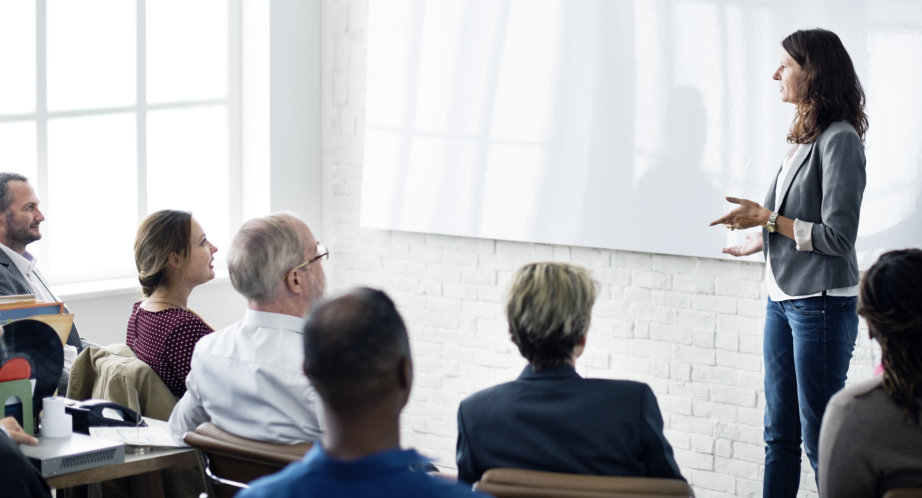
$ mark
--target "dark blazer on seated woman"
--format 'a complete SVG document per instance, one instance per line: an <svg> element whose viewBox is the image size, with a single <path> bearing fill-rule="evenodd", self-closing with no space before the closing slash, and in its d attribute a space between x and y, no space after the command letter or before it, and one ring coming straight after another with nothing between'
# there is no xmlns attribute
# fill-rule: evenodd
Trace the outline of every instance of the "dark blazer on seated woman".
<svg viewBox="0 0 922 498"><path fill-rule="evenodd" d="M476 393L461 402L458 412L457 463L459 480L470 483L476 482L487 469L498 467L510 467L555 472L615 476L634 476L684 479L673 457L673 450L663 434L663 420L654 394L647 384L623 380L583 379L569 363L535 370L528 364L517 379Z"/></svg>

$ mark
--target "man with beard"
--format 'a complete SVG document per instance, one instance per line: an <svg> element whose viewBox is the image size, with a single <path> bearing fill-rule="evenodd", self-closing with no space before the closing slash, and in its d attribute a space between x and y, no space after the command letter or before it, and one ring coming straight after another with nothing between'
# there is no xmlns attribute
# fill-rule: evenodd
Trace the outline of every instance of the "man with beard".
<svg viewBox="0 0 922 498"><path fill-rule="evenodd" d="M0 176L0 252L0 296L30 294L39 302L56 302L60 301L51 291L46 281L36 267L37 259L26 250L27 245L41 239L40 224L46 219L39 209L39 200L27 178L19 174L2 172ZM65 348L65 376L61 386L66 388L66 376L76 355L84 347L75 327L72 327L66 344L73 348Z"/></svg>
<svg viewBox="0 0 922 498"><path fill-rule="evenodd" d="M289 214L275 214L245 222L234 238L228 256L229 275L234 288L247 299L248 308L241 321L204 337L196 344L191 361L191 369L186 381L187 391L175 407L170 418L171 431L176 442L182 442L183 434L208 421L233 434L245 438L281 443L316 441L321 435L321 405L316 392L302 372L300 349L306 313L324 294L325 278L321 263L330 253L318 242L304 222Z"/></svg>

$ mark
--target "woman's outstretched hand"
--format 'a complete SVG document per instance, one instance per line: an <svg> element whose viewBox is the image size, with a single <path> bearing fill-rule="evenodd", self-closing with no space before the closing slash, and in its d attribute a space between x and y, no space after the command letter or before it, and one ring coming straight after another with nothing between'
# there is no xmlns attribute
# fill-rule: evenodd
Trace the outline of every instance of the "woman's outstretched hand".
<svg viewBox="0 0 922 498"><path fill-rule="evenodd" d="M750 200L732 197L726 197L727 201L734 204L738 204L739 206L720 218L711 222L708 226L713 226L719 224L724 224L730 229L746 229L751 227L764 225L768 220L772 212L759 204Z"/></svg>
<svg viewBox="0 0 922 498"><path fill-rule="evenodd" d="M754 232L747 234L745 241L739 245L731 247L723 248L721 252L725 254L729 254L736 257L749 255L761 251L763 247L763 243L762 234L759 232Z"/></svg>
<svg viewBox="0 0 922 498"><path fill-rule="evenodd" d="M721 224L732 230L749 228L764 225L767 221L772 212L751 200L732 197L726 197L727 202L740 205L722 217L711 222L709 226ZM744 242L736 246L723 248L722 253L738 257L750 255L762 250L763 246L762 234L757 232L747 234Z"/></svg>

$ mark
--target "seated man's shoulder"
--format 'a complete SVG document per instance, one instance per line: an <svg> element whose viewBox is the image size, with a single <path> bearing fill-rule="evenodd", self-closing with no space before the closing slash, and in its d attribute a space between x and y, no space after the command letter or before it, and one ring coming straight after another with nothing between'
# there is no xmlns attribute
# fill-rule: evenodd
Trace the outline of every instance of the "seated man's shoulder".
<svg viewBox="0 0 922 498"><path fill-rule="evenodd" d="M303 460L287 466L282 470L274 474L262 477L250 483L248 488L235 495L239 498L278 497L306 495L308 490L317 483L309 476L310 470L305 461Z"/></svg>
<svg viewBox="0 0 922 498"><path fill-rule="evenodd" d="M346 482L321 474L310 472L296 464L288 467L279 473L262 478L252 483L250 488L236 495L242 498L321 496L351 496L356 498L379 496L401 496L405 498L457 498L482 498L487 495L473 492L466 484L454 482L448 479L423 473L407 471L401 480L384 485L369 481L366 486L361 479L351 479Z"/></svg>
<svg viewBox="0 0 922 498"><path fill-rule="evenodd" d="M472 491L470 485L447 478L419 472L421 473L415 473L413 481L407 483L406 490L406 496L410 498L437 497L453 498L458 497L469 497L484 498L486 495Z"/></svg>
<svg viewBox="0 0 922 498"><path fill-rule="evenodd" d="M649 404L658 405L656 395L648 384L639 381L606 379L584 379L586 396L596 400L603 405L616 404L611 408L629 406L635 406L639 407Z"/></svg>
<svg viewBox="0 0 922 498"><path fill-rule="evenodd" d="M647 391L652 392L652 390L648 384L637 381L617 379L610 379L589 378L581 380L586 387L601 389L617 391L639 395Z"/></svg>
<svg viewBox="0 0 922 498"><path fill-rule="evenodd" d="M255 480L249 488L236 496L243 498L312 496L349 496L356 497L401 496L405 498L441 497L449 498L464 497L482 498L487 495L472 492L469 486L449 479L410 469L406 462L422 458L412 450L400 450L375 455L368 459L349 463L333 462L326 457L321 450L314 449L300 462L290 465L278 473ZM382 459L392 460L382 466ZM399 471L394 466L399 464Z"/></svg>
<svg viewBox="0 0 922 498"><path fill-rule="evenodd" d="M231 325L214 331L203 336L196 344L195 353L206 352L224 348L235 341L235 337L239 334L239 329L236 323Z"/></svg>
<svg viewBox="0 0 922 498"><path fill-rule="evenodd" d="M473 393L462 400L461 404L466 405L484 403L491 403L494 399L503 398L507 396L509 391L516 388L515 382L508 382L489 387Z"/></svg>
<svg viewBox="0 0 922 498"><path fill-rule="evenodd" d="M549 385L535 386L523 381L511 381L481 390L470 395L461 402L460 407L467 409L478 409L482 407L499 406L506 405L511 397L519 393L534 393L534 389L539 389L543 392L567 392L578 395L589 395L600 400L611 399L618 399L622 400L626 397L639 401L646 397L655 396L649 385L639 381L587 378L574 378Z"/></svg>

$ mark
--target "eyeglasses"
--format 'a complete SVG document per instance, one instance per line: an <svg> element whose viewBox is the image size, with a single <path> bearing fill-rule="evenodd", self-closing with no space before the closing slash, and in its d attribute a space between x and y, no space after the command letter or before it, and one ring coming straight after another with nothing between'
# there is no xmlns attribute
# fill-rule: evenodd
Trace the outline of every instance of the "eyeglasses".
<svg viewBox="0 0 922 498"><path fill-rule="evenodd" d="M329 259L329 251L322 243L318 242L316 247L318 252L318 255L314 257L307 260L291 269L296 270L305 267L314 262L319 261L325 261Z"/></svg>

